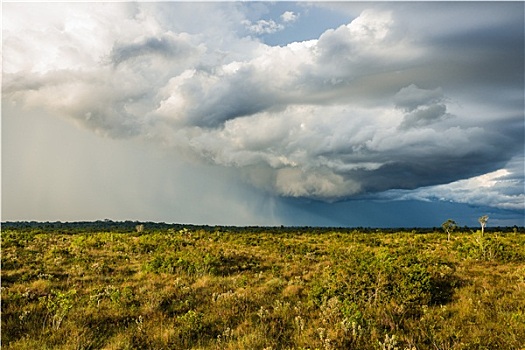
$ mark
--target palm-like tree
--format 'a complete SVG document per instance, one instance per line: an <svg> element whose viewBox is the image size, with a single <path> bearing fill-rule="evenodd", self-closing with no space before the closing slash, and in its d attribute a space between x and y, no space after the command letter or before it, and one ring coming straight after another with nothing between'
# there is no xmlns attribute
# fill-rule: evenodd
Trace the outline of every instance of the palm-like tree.
<svg viewBox="0 0 525 350"><path fill-rule="evenodd" d="M447 220L447 221L442 224L443 231L444 230L447 234L447 242L448 240L449 242L451 233L457 228L457 224L454 220L450 219Z"/></svg>
<svg viewBox="0 0 525 350"><path fill-rule="evenodd" d="M489 217L486 215L482 216L478 219L478 220L481 226L481 231L483 237L485 227Z"/></svg>

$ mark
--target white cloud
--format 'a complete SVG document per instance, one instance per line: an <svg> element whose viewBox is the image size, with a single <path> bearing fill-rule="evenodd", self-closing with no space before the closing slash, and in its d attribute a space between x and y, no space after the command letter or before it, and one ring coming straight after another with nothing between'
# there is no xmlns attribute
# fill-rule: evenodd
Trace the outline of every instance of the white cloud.
<svg viewBox="0 0 525 350"><path fill-rule="evenodd" d="M264 34L272 34L276 32L280 31L284 29L284 25L278 23L271 19L269 20L259 20L254 23L248 20L241 22L244 24L248 31L259 35Z"/></svg>
<svg viewBox="0 0 525 350"><path fill-rule="evenodd" d="M299 16L299 14L297 14L292 11L285 11L280 17L283 22L288 23L292 23L298 20Z"/></svg>
<svg viewBox="0 0 525 350"><path fill-rule="evenodd" d="M289 25L293 23L298 20L300 14L297 14L292 11L286 11L279 16L280 22L276 22L275 20L271 19L261 19L254 22L246 19L241 22L250 33L258 35L273 34L281 31L285 29Z"/></svg>

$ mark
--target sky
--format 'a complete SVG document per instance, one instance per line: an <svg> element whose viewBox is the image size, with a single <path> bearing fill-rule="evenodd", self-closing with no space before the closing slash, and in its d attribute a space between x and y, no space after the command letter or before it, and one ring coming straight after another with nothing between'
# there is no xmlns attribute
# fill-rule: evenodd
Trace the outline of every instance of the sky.
<svg viewBox="0 0 525 350"><path fill-rule="evenodd" d="M449 218L463 226L477 226L479 216L489 215L488 226L525 226L524 2L88 2L2 2L2 221L34 220L38 221L127 220L216 225L265 225L379 227L438 227Z"/></svg>

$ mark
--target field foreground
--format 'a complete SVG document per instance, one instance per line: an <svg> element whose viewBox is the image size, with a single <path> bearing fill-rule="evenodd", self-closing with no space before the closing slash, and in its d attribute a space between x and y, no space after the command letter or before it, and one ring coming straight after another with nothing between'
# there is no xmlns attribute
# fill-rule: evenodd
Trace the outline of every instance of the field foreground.
<svg viewBox="0 0 525 350"><path fill-rule="evenodd" d="M472 232L454 233L448 242L446 234L409 232L381 233L318 231L314 229L278 230L177 229L150 230L146 226L143 232L73 232L27 229L2 231L2 327L1 340L3 349L274 349L525 349L525 237L524 233Z"/></svg>

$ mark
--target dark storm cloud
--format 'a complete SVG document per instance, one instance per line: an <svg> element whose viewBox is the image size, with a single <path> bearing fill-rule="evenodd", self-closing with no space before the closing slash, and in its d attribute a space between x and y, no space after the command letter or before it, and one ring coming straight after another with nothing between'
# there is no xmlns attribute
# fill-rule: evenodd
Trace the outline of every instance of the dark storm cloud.
<svg viewBox="0 0 525 350"><path fill-rule="evenodd" d="M269 89L259 81L258 72L254 72L255 67L246 67L238 70L235 74L218 77L212 73L201 70L197 71L182 84L178 86L184 96L188 96L194 102L184 116L185 122L190 125L208 128L215 128L223 126L226 121L245 116L249 116L269 108L278 103L279 97L276 92Z"/></svg>
<svg viewBox="0 0 525 350"><path fill-rule="evenodd" d="M432 90L418 88L416 85L412 84L410 86L402 88L395 96L394 101L397 107L402 108L409 112L413 111L422 105L427 105L440 102L444 100L443 92L441 88L431 89Z"/></svg>
<svg viewBox="0 0 525 350"><path fill-rule="evenodd" d="M410 20L406 16L421 16L420 20L428 21L427 25L418 24L424 29L425 36L419 38L429 50L425 58L428 65L428 72L432 74L435 84L450 89L456 88L465 89L462 93L466 95L473 95L488 87L495 93L498 87L504 89L511 88L523 90L524 32L524 4L519 2L509 3L484 2L469 6L467 3L450 3L445 6L440 6L440 10L436 12L436 16L424 16L424 14L438 4L429 4L426 10L424 4L417 4L411 14L398 12L400 19ZM423 73L422 79L429 78ZM432 31L434 25L440 27Z"/></svg>
<svg viewBox="0 0 525 350"><path fill-rule="evenodd" d="M157 13L155 6L137 4L133 17L126 18L130 34L121 39L124 32L108 28L107 41L100 45L98 63L75 70L48 61L38 79L9 60L10 74L6 75L9 97L28 104L42 105L70 116L89 128L113 137L140 136L207 162L237 169L254 185L279 195L334 200L365 193L444 184L498 170L523 151L523 131L509 130L508 125L522 126L523 116L523 3L488 4L484 3L418 3L412 10L412 4L400 3L373 4L343 26L326 31L317 39L280 46L263 45L257 38L237 35L245 32L246 18L238 5L231 14L201 4L190 31L172 31L179 9L186 9L180 16L187 16L187 5L161 4L162 13ZM57 83L47 79L57 74L67 75L79 70L83 73L72 83L66 77ZM8 37L7 52L18 50L13 40ZM60 40L79 40L72 36L56 34ZM105 30L108 18L96 24ZM146 23L150 33L139 34ZM194 27L201 19L201 31ZM52 99L64 95L67 99Z"/></svg>
<svg viewBox="0 0 525 350"><path fill-rule="evenodd" d="M451 115L447 114L446 100L443 95L441 87L431 90L419 89L417 86L413 85L403 88L395 95L394 100L396 107L402 109L406 113L401 124L399 126L400 129L406 129L414 127L421 127L438 122L446 118L451 117Z"/></svg>
<svg viewBox="0 0 525 350"><path fill-rule="evenodd" d="M442 104L434 104L427 107L418 109L411 112L405 116L403 121L400 125L400 129L415 127L419 127L428 125L441 120L447 117L446 110L446 105Z"/></svg>
<svg viewBox="0 0 525 350"><path fill-rule="evenodd" d="M111 52L110 57L111 61L118 65L119 64L127 60L147 55L159 55L166 58L175 59L179 57L185 57L192 53L196 50L188 42L168 34L158 37L153 37L145 38L135 43L116 43Z"/></svg>

